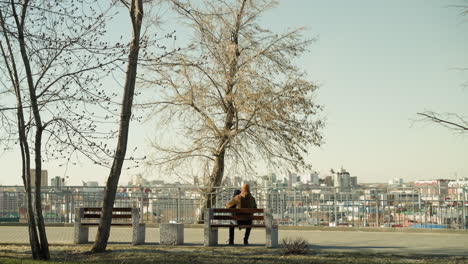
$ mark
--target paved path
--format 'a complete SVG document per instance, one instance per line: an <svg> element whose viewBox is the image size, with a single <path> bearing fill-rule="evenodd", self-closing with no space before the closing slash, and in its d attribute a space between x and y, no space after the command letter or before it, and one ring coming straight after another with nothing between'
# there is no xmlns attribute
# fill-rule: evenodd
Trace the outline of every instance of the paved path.
<svg viewBox="0 0 468 264"><path fill-rule="evenodd" d="M407 255L414 254L437 255L468 256L468 234L424 233L380 232L330 231L319 231L313 230L309 231L299 230L279 230L280 239L287 237L302 237L308 240L312 247L318 249L326 251L355 252L375 252ZM0 243L28 243L27 226L0 226ZM73 237L73 227L47 227L48 238L50 243L63 244L72 243ZM199 228L186 228L184 233L185 243L199 245L203 243L203 229ZM131 242L131 228L118 227L111 230L110 242ZM258 229L253 229L251 236L250 243L256 246L260 246L265 243L265 237L264 230ZM159 243L159 228L146 228L146 242L154 244ZM227 241L228 235L228 229L221 229L219 235L219 243L223 244ZM240 231L236 230L236 244L241 244L244 231ZM90 228L90 240L93 239L96 233L96 228Z"/></svg>

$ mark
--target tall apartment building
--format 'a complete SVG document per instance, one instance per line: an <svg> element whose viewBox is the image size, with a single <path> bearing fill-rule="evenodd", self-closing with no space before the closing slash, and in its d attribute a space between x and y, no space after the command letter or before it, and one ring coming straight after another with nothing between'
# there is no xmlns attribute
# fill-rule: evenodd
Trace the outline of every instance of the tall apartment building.
<svg viewBox="0 0 468 264"><path fill-rule="evenodd" d="M312 185L318 186L319 184L319 176L318 172L313 172L315 173L311 173L310 176L310 180Z"/></svg>
<svg viewBox="0 0 468 264"><path fill-rule="evenodd" d="M301 177L298 175L294 173L289 173L288 176L288 187L290 188L292 187L297 183L301 181Z"/></svg>
<svg viewBox="0 0 468 264"><path fill-rule="evenodd" d="M286 210L287 199L286 198L286 193L282 192L275 191L271 191L271 192L266 193L265 197L266 203L266 207L271 208L273 213L276 214L281 214L285 212Z"/></svg>
<svg viewBox="0 0 468 264"><path fill-rule="evenodd" d="M351 187L353 188L357 186L358 185L357 180L357 176L354 176L350 178L351 182Z"/></svg>
<svg viewBox="0 0 468 264"><path fill-rule="evenodd" d="M41 186L48 186L48 174L47 170L41 170ZM31 175L31 185L34 186L35 186L36 176L35 169L31 169L30 171Z"/></svg>
<svg viewBox="0 0 468 264"><path fill-rule="evenodd" d="M351 191L351 178L350 173L342 169L341 171L334 174L333 175L333 186L339 191L343 192L347 192Z"/></svg>
<svg viewBox="0 0 468 264"><path fill-rule="evenodd" d="M325 186L330 187L334 186L333 185L333 177L331 176L327 176L324 178L324 182Z"/></svg>
<svg viewBox="0 0 468 264"><path fill-rule="evenodd" d="M61 187L65 186L65 178L59 177L61 176L57 176L51 179L51 183L50 186L56 188L56 189L60 189Z"/></svg>
<svg viewBox="0 0 468 264"><path fill-rule="evenodd" d="M319 176L317 172L313 172L311 173L305 174L301 176L301 182L305 184L308 184L318 186L319 184Z"/></svg>
<svg viewBox="0 0 468 264"><path fill-rule="evenodd" d="M3 215L13 213L18 213L18 209L25 206L25 196L24 192L18 192L4 191L0 189L0 216Z"/></svg>

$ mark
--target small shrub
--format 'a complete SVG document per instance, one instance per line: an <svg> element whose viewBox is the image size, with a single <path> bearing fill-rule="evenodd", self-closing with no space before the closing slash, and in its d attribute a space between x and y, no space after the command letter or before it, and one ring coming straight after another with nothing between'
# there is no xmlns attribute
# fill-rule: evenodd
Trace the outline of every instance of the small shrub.
<svg viewBox="0 0 468 264"><path fill-rule="evenodd" d="M282 240L281 245L282 250L284 255L303 255L308 253L309 252L308 241L302 238L286 238Z"/></svg>

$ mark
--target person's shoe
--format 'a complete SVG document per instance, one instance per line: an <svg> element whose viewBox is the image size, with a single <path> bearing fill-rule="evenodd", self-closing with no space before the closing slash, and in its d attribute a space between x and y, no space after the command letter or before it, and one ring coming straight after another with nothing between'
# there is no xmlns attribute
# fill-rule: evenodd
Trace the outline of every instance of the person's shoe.
<svg viewBox="0 0 468 264"><path fill-rule="evenodd" d="M249 245L248 240L244 240L244 245Z"/></svg>

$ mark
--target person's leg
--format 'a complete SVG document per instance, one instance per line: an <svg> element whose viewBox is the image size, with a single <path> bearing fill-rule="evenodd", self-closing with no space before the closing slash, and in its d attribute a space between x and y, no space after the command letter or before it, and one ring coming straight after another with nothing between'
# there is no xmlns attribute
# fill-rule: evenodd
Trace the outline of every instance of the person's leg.
<svg viewBox="0 0 468 264"><path fill-rule="evenodd" d="M232 245L234 244L234 227L229 227L229 244Z"/></svg>
<svg viewBox="0 0 468 264"><path fill-rule="evenodd" d="M244 244L247 245L248 245L248 240L250 235L251 229L252 228L246 228L244 239Z"/></svg>

